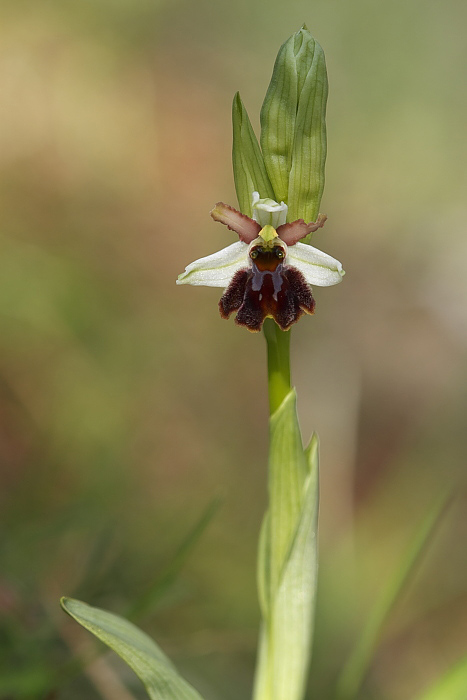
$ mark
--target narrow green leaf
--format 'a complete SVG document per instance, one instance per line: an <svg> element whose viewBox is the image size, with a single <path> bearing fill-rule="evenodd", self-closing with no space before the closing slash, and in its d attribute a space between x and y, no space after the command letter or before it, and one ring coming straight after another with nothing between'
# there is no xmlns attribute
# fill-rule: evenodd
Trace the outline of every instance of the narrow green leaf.
<svg viewBox="0 0 467 700"><path fill-rule="evenodd" d="M144 615L150 615L173 585L177 579L188 558L214 516L221 502L218 497L209 503L199 519L191 530L186 535L173 557L159 575L142 595L127 610L124 616L135 622ZM94 581L99 581L99 574L93 578L94 569L106 545L110 547L108 537L99 537L96 547L92 550L83 581L78 588L88 590L93 587ZM69 679L82 672L83 662L76 658L69 664L61 667L59 677L54 681L58 685L64 678ZM103 652L97 651L96 658Z"/></svg>
<svg viewBox="0 0 467 700"><path fill-rule="evenodd" d="M417 700L465 700L467 697L467 657L464 657L461 661L452 668L444 675L429 689L420 696Z"/></svg>
<svg viewBox="0 0 467 700"><path fill-rule="evenodd" d="M399 566L374 606L359 638L354 646L350 656L338 680L337 689L337 700L351 700L358 696L359 690L367 672L381 636L384 625L395 606L413 574L443 515L451 496L450 490L443 493L432 508L424 520L407 550L404 554Z"/></svg>
<svg viewBox="0 0 467 700"><path fill-rule="evenodd" d="M307 459L305 466L306 474L302 489L302 504L281 573L277 589L271 598L261 633L254 696L255 700L300 700L304 695L311 650L316 591L318 562L317 551L318 495L318 448L317 439L313 438L310 446L302 456Z"/></svg>
<svg viewBox="0 0 467 700"><path fill-rule="evenodd" d="M109 612L88 605L80 601L68 598L61 598L61 604L63 609L80 624L118 654L133 670L143 683L151 700L201 700L201 697L195 689L182 679L170 661L150 638L133 624L122 618Z"/></svg>
<svg viewBox="0 0 467 700"><path fill-rule="evenodd" d="M310 658L317 582L318 558L317 553L318 493L318 468L314 468L307 478L302 512L296 533L276 596L271 620L272 636L274 640L273 659L272 663L274 674L273 686L276 700L287 697L289 700L303 698Z"/></svg>
<svg viewBox="0 0 467 700"><path fill-rule="evenodd" d="M289 207L288 217L290 221L301 218L308 222L316 221L324 188L326 152L326 107L328 88L327 74L324 53L321 47L307 30L303 28L295 36L294 50L298 76L298 101L293 145L292 150L287 203Z"/></svg>
<svg viewBox="0 0 467 700"><path fill-rule="evenodd" d="M270 598L274 596L287 558L300 516L304 495L303 487L307 472L306 460L303 449L296 408L296 392L292 389L275 413L271 416L270 423L269 486L270 581Z"/></svg>
<svg viewBox="0 0 467 700"><path fill-rule="evenodd" d="M232 110L233 130L233 145L232 154L234 179L240 210L248 216L252 217L252 191L258 191L261 198L274 198L274 191L269 180L259 145L246 110L238 92L234 97Z"/></svg>
<svg viewBox="0 0 467 700"><path fill-rule="evenodd" d="M271 666L270 651L268 643L269 637L269 630L267 622L263 621L261 625L259 636L255 674L253 696L253 700L272 700L274 696L271 693Z"/></svg>
<svg viewBox="0 0 467 700"><path fill-rule="evenodd" d="M271 553L270 548L271 542L270 538L269 513L265 513L260 532L258 551L258 558L257 569L259 602L263 618L267 618L269 611L271 576L270 568L271 562Z"/></svg>
<svg viewBox="0 0 467 700"><path fill-rule="evenodd" d="M281 46L276 59L271 80L261 110L261 135L260 139L264 160L268 175L275 192L275 199L279 202L288 202L289 175L290 172L297 106L298 78L297 68L294 51L295 34Z"/></svg>
<svg viewBox="0 0 467 700"><path fill-rule="evenodd" d="M317 434L313 433L308 446L305 451L306 462L307 466L308 472L309 473L319 470L319 439Z"/></svg>

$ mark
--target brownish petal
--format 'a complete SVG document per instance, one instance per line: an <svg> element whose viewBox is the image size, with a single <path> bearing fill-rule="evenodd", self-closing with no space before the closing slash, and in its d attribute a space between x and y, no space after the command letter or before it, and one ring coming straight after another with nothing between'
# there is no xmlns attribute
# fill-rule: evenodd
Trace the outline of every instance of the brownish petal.
<svg viewBox="0 0 467 700"><path fill-rule="evenodd" d="M290 286L290 291L294 299L295 305L304 312L310 314L314 313L316 303L312 295L312 290L310 286L306 281L302 273L294 267L290 267L286 269L285 274Z"/></svg>
<svg viewBox="0 0 467 700"><path fill-rule="evenodd" d="M260 224L247 216L236 210L232 207L219 201L211 211L210 214L213 219L225 225L231 230L235 231L238 235L240 240L248 244L258 237L261 228Z"/></svg>
<svg viewBox="0 0 467 700"><path fill-rule="evenodd" d="M310 287L305 280L302 274L294 268L286 268L282 274L284 282L283 287L280 292L272 316L282 330L288 330L293 324L297 322L304 313L310 314L314 313L315 304Z"/></svg>
<svg viewBox="0 0 467 700"><path fill-rule="evenodd" d="M246 269L237 271L224 293L219 302L219 308L222 318L228 319L232 312L236 311L241 307L244 298L246 285L251 273L249 270Z"/></svg>
<svg viewBox="0 0 467 700"><path fill-rule="evenodd" d="M277 228L277 233L281 240L288 245L293 245L306 236L324 225L327 218L326 215L319 214L317 221L308 223L301 219L289 223L283 224Z"/></svg>
<svg viewBox="0 0 467 700"><path fill-rule="evenodd" d="M264 304L259 298L259 293L252 290L251 278L247 284L244 297L243 302L237 314L235 321L237 325L245 326L249 330L253 332L257 332L261 330L264 320L268 314Z"/></svg>

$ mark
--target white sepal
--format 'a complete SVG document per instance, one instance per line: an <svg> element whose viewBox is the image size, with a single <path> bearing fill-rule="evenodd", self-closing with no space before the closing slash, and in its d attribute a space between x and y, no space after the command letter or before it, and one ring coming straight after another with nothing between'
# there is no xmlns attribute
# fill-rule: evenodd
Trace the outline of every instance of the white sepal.
<svg viewBox="0 0 467 700"><path fill-rule="evenodd" d="M309 245L298 242L294 245L288 247L287 254L287 264L294 267L302 273L309 284L320 286L331 286L341 282L344 273L342 265L339 261L319 250Z"/></svg>
<svg viewBox="0 0 467 700"><path fill-rule="evenodd" d="M228 286L233 277L238 270L249 267L248 248L250 247L245 243L239 241L213 254L197 260L187 266L184 273L179 276L176 283L226 288Z"/></svg>

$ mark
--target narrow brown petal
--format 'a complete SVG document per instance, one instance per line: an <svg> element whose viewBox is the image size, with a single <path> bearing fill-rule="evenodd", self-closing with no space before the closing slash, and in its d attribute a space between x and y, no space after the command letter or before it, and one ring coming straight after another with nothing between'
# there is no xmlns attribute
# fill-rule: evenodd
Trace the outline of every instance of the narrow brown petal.
<svg viewBox="0 0 467 700"><path fill-rule="evenodd" d="M237 271L219 302L219 308L222 318L227 319L231 313L238 310L242 305L244 298L247 281L251 275L249 270L244 269Z"/></svg>
<svg viewBox="0 0 467 700"><path fill-rule="evenodd" d="M285 272L285 275L290 285L290 290L294 298L296 306L306 313L310 314L314 314L316 303L312 295L312 290L310 286L306 281L302 273L294 267L288 267Z"/></svg>
<svg viewBox="0 0 467 700"><path fill-rule="evenodd" d="M304 313L314 314L315 302L312 296L311 288L306 282L302 274L294 268L286 268L283 273L284 283L282 291L278 296L278 302L272 314L274 319L282 330L288 330L292 324L296 323Z"/></svg>
<svg viewBox="0 0 467 700"><path fill-rule="evenodd" d="M235 231L238 235L240 240L248 244L252 242L258 236L261 229L260 224L247 216L236 210L232 207L221 202L218 202L210 213L211 217L215 220L225 225L231 230Z"/></svg>
<svg viewBox="0 0 467 700"><path fill-rule="evenodd" d="M277 228L278 235L288 246L293 245L306 236L324 225L327 218L326 215L319 214L317 221L313 222L307 223L302 219L297 220L290 223L283 224Z"/></svg>
<svg viewBox="0 0 467 700"><path fill-rule="evenodd" d="M247 286L242 304L235 319L235 323L238 325L245 326L250 332L259 332L267 315L264 306L259 298L259 294L253 291L250 282Z"/></svg>

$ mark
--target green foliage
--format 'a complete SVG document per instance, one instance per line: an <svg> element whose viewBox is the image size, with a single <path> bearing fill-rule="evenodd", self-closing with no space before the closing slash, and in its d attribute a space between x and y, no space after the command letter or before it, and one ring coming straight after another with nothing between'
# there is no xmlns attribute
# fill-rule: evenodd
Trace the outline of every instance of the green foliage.
<svg viewBox="0 0 467 700"><path fill-rule="evenodd" d="M271 80L261 110L261 136L260 140L267 171L274 189L277 201L288 201L289 176L291 164L291 156L295 127L297 104L297 75L294 52L294 37L292 36L282 46L277 56Z"/></svg>
<svg viewBox="0 0 467 700"><path fill-rule="evenodd" d="M70 598L61 598L61 604L64 610L80 624L113 650L130 666L146 687L149 697L153 700L201 700L201 696L178 673L172 664L155 643L144 633L131 623L119 616Z"/></svg>
<svg viewBox="0 0 467 700"><path fill-rule="evenodd" d="M233 101L233 166L235 183L241 211L251 216L251 195L254 190L259 191L261 197L268 197L285 202L289 205L288 220L303 218L307 221L316 220L324 187L324 172L326 156L326 128L325 121L328 86L324 52L306 28L302 27L298 32L290 37L279 50L270 84L264 100L261 112L261 150L258 144L247 113L238 93Z"/></svg>
<svg viewBox="0 0 467 700"><path fill-rule="evenodd" d="M233 129L233 146L232 153L234 178L237 195L241 211L251 217L252 213L251 200L253 191L258 191L262 199L268 197L274 199L274 191L269 180L259 145L246 110L238 92L233 99L232 113Z"/></svg>
<svg viewBox="0 0 467 700"><path fill-rule="evenodd" d="M295 391L291 390L275 414L271 415L270 429L269 485L270 505L264 520L260 539L258 569L258 586L263 618L258 665L255 684L255 700L279 700L286 697L290 700L298 700L303 697L311 647L317 576L318 463L318 441L314 435L307 450L303 450L297 416Z"/></svg>
<svg viewBox="0 0 467 700"><path fill-rule="evenodd" d="M270 84L261 111L261 144L265 165L278 201L282 200L289 205L289 221L301 218L308 222L316 220L324 187L324 172L326 156L326 106L328 87L324 52L306 28L302 28L284 43L278 54Z"/></svg>

